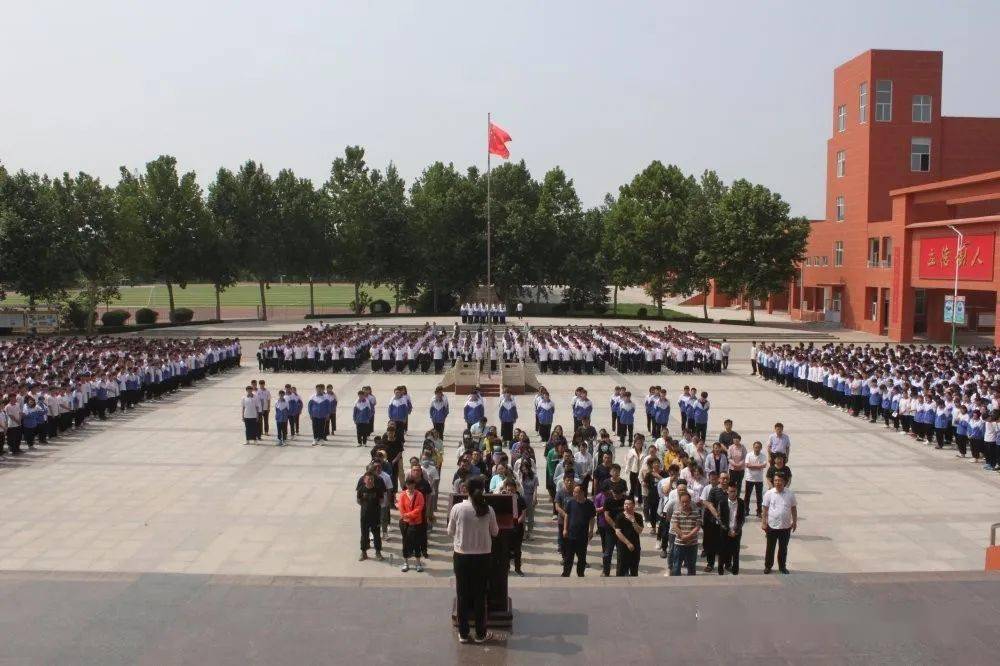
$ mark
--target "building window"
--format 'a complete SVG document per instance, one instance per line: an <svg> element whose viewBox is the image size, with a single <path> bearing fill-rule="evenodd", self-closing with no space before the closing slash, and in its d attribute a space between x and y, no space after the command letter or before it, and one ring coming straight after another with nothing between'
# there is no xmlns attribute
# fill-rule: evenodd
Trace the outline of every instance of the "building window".
<svg viewBox="0 0 1000 666"><path fill-rule="evenodd" d="M838 178L846 176L846 150L841 150L836 153L836 173Z"/></svg>
<svg viewBox="0 0 1000 666"><path fill-rule="evenodd" d="M843 195L841 195L836 197L835 203L836 219L838 221L843 221L845 218L845 199Z"/></svg>
<svg viewBox="0 0 1000 666"><path fill-rule="evenodd" d="M821 257L821 265L824 266L828 266L829 262L829 257L825 255Z"/></svg>
<svg viewBox="0 0 1000 666"><path fill-rule="evenodd" d="M838 132L843 132L846 130L847 114L847 109L846 105L841 105L838 107L837 120L837 124Z"/></svg>
<svg viewBox="0 0 1000 666"><path fill-rule="evenodd" d="M930 95L914 95L912 106L912 121L922 123L930 123L931 119L932 99Z"/></svg>
<svg viewBox="0 0 1000 666"><path fill-rule="evenodd" d="M876 83L875 117L875 121L888 122L892 120L892 93L893 85L891 80L878 80Z"/></svg>
<svg viewBox="0 0 1000 666"><path fill-rule="evenodd" d="M888 236L884 236L882 239L882 261L885 268L892 268L892 238Z"/></svg>
<svg viewBox="0 0 1000 666"><path fill-rule="evenodd" d="M878 267L880 258L879 249L880 243L879 238L868 238L868 259L870 267Z"/></svg>
<svg viewBox="0 0 1000 666"><path fill-rule="evenodd" d="M834 266L838 267L843 266L843 260L844 250L843 241L836 241L834 247Z"/></svg>
<svg viewBox="0 0 1000 666"><path fill-rule="evenodd" d="M911 172L928 172L930 169L931 138L911 138Z"/></svg>
<svg viewBox="0 0 1000 666"><path fill-rule="evenodd" d="M867 82L862 82L859 87L859 123L863 124L868 122L868 87Z"/></svg>

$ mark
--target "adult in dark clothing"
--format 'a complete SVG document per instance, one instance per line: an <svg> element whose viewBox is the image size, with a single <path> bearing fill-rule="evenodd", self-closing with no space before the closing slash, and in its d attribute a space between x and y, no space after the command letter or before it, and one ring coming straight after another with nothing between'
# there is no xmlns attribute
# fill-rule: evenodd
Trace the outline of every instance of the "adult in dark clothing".
<svg viewBox="0 0 1000 666"><path fill-rule="evenodd" d="M787 465L782 453L775 454L773 463L769 467L766 473L766 477L769 489L774 487L774 478L776 474L781 474L784 478L786 488L791 485L792 477L792 471Z"/></svg>
<svg viewBox="0 0 1000 666"><path fill-rule="evenodd" d="M739 575L739 554L743 526L746 516L746 510L743 499L739 497L739 491L737 482L730 481L727 488L727 498L718 505L721 541L719 551L718 568L718 574L723 576L725 569L729 569L733 575Z"/></svg>
<svg viewBox="0 0 1000 666"><path fill-rule="evenodd" d="M630 498L624 501L623 511L616 516L614 523L614 529L618 544L618 556L616 576L637 576L641 553L640 535L643 527L642 516L635 512L635 501Z"/></svg>
<svg viewBox="0 0 1000 666"><path fill-rule="evenodd" d="M728 476L723 475L720 484L720 476L713 470L709 475L710 487L707 498L704 502L703 522L702 526L703 532L703 548L706 560L706 571L712 571L715 567L721 543L719 512L719 506L726 498L726 490L721 483L725 483L728 487Z"/></svg>
<svg viewBox="0 0 1000 666"><path fill-rule="evenodd" d="M513 479L509 479L504 483L503 490L504 494L516 495L515 499L517 506L517 519L510 533L510 542L511 560L514 566L514 572L519 576L523 576L522 565L522 547L525 531L526 503L524 497L517 491L517 481Z"/></svg>
<svg viewBox="0 0 1000 666"><path fill-rule="evenodd" d="M586 567L586 553L589 542L593 536L595 524L596 510L592 501L587 498L585 487L581 484L576 484L573 491L573 498L566 503L565 510L566 515L563 530L564 543L563 552L563 577L568 577L573 566L573 561L575 556L577 576L583 577Z"/></svg>
<svg viewBox="0 0 1000 666"><path fill-rule="evenodd" d="M373 537L376 559L382 560L381 548L382 544L380 526L380 508L386 490L383 481L371 472L366 472L359 481L357 487L357 501L360 507L361 551L360 561L368 560L367 552L371 545L371 540Z"/></svg>
<svg viewBox="0 0 1000 666"><path fill-rule="evenodd" d="M400 466L404 449L403 439L395 423L390 422L382 439L382 443L386 451L388 462L391 468L389 471L393 486L392 490L396 493L399 489L400 475Z"/></svg>
<svg viewBox="0 0 1000 666"><path fill-rule="evenodd" d="M597 526L601 540L602 552L602 576L609 576L613 557L617 541L615 534L615 521L624 507L625 498L620 489L609 488L602 491L595 496L594 501L597 512Z"/></svg>

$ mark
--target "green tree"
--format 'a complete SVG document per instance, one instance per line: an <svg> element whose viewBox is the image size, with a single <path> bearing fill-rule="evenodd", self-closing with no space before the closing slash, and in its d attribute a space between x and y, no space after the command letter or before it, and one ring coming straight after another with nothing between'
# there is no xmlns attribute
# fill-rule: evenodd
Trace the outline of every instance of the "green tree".
<svg viewBox="0 0 1000 666"><path fill-rule="evenodd" d="M316 280L329 278L332 262L325 220L326 209L321 193L315 188L311 180L297 177L290 169L281 170L274 182L274 189L277 202L277 226L280 231L274 241L279 254L280 272L287 277L309 282L310 315L315 315L314 284Z"/></svg>
<svg viewBox="0 0 1000 666"><path fill-rule="evenodd" d="M208 205L211 213L231 228L236 238L236 256L246 272L258 283L260 296L261 318L267 320L266 288L280 273L280 259L273 243L280 230L276 223L278 206L273 181L262 165L250 159L235 173L223 168L218 171L214 182L209 189Z"/></svg>
<svg viewBox="0 0 1000 666"><path fill-rule="evenodd" d="M719 234L718 213L718 205L728 188L714 171L706 170L702 175L692 196L686 220L678 232L678 261L674 286L674 293L687 296L697 293L703 294L703 318L708 319L708 297L717 259L714 254Z"/></svg>
<svg viewBox="0 0 1000 666"><path fill-rule="evenodd" d="M334 266L336 272L354 284L355 300L355 314L362 315L361 283L378 280L378 270L374 244L375 190L379 179L378 174L371 171L364 160L364 149L359 146L347 146L343 157L336 158L332 163L330 176L323 189L326 205L329 228L328 236L332 239Z"/></svg>
<svg viewBox="0 0 1000 666"><path fill-rule="evenodd" d="M473 231L486 228L482 216L484 202L480 200L477 184L478 173L472 170L466 175L459 173L451 163L435 162L426 169L410 189L410 196L414 247L416 255L415 264L419 266L419 284L431 292L433 312L439 312L439 296L445 292L459 297L465 289L475 284L480 274L485 255L485 240L483 235Z"/></svg>
<svg viewBox="0 0 1000 666"><path fill-rule="evenodd" d="M641 283L642 278L640 270L640 240L637 234L636 221L639 215L639 207L637 202L631 199L619 205L609 193L605 198L602 208L603 227L602 242L602 251L608 266L609 280L613 287L613 312L618 313L618 293L620 289Z"/></svg>
<svg viewBox="0 0 1000 666"><path fill-rule="evenodd" d="M199 254L201 260L200 277L211 283L214 288L216 310L215 318L221 321L221 294L227 288L235 284L239 277L239 261L236 235L230 221L209 213L205 218L205 228L202 235L204 239Z"/></svg>
<svg viewBox="0 0 1000 666"><path fill-rule="evenodd" d="M123 167L121 173L123 185L119 191L124 195L129 192L139 195L138 210L144 229L148 267L154 279L167 285L170 316L175 310L174 284L183 288L199 274L199 256L204 239L200 234L206 229L203 193L197 183L195 172L178 175L176 157L163 155L146 164L145 172L138 177L138 183L132 183L133 176Z"/></svg>
<svg viewBox="0 0 1000 666"><path fill-rule="evenodd" d="M655 160L628 184L621 187L619 197L609 213L612 217L612 226L621 228L636 239L635 246L627 251L628 259L635 262L635 272L631 274L638 283L645 284L647 293L653 298L661 317L665 296L675 291L679 276L678 267L684 260L679 240L689 215L689 207L697 188L697 182L674 165L666 166Z"/></svg>
<svg viewBox="0 0 1000 666"><path fill-rule="evenodd" d="M419 271L431 269L417 264L419 256L416 251L405 184L394 165L390 164L383 173L375 171L373 178L375 183L371 218L372 238L371 248L374 277L371 281L390 285L394 293L394 309L397 313L401 301L409 300L416 295Z"/></svg>
<svg viewBox="0 0 1000 666"><path fill-rule="evenodd" d="M59 228L75 230L70 242L70 251L66 257L66 270L79 279L83 287L80 297L85 313L93 312L98 304L119 297L119 286L126 278L123 267L128 265L127 256L139 237L138 219L121 213L114 191L87 174L81 173L74 178L65 173L61 179L52 182ZM94 319L88 315L86 321L87 331L93 330Z"/></svg>
<svg viewBox="0 0 1000 666"><path fill-rule="evenodd" d="M784 290L795 275L796 265L804 259L809 231L809 222L804 218L789 217L789 206L778 194L742 179L734 182L720 200L718 206L718 234L714 248L716 286L726 293L744 295L750 302L750 321L755 322L754 299L765 299L770 293Z"/></svg>
<svg viewBox="0 0 1000 666"><path fill-rule="evenodd" d="M555 240L555 247L559 248L558 254L549 257L543 283L565 286L564 299L573 309L583 309L606 302L606 288L607 271L600 255L602 223L600 211L595 209L584 214L573 183L558 166L546 173L540 186L534 225L536 233Z"/></svg>
<svg viewBox="0 0 1000 666"><path fill-rule="evenodd" d="M545 241L552 238L553 229L544 226L544 218L536 215L539 198L539 187L523 161L516 163L506 163L491 171L491 226L493 239L492 246L492 280L497 291L504 300L521 295L524 285L534 285L539 288L546 283L546 279L559 258L551 252L551 244ZM487 188L484 177L479 183L484 195ZM486 276L484 264L480 275Z"/></svg>
<svg viewBox="0 0 1000 666"><path fill-rule="evenodd" d="M33 309L38 301L59 299L66 290L74 285L74 275L67 268L64 257L68 251L67 244L75 231L59 228L52 182L47 178L21 171L11 174L3 170L0 174L0 292L12 291L22 295L28 299L29 308Z"/></svg>

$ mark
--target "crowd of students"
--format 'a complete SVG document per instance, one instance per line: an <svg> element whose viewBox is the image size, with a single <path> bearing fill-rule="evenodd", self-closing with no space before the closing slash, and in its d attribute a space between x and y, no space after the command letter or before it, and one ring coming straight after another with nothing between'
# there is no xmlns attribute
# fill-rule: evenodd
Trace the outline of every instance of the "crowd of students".
<svg viewBox="0 0 1000 666"><path fill-rule="evenodd" d="M884 428L940 449L954 447L958 458L967 458L988 471L1000 471L1000 352L995 348L951 348L931 345L884 345L880 346L847 344L807 345L770 345L753 343L750 351L752 372L766 380L806 394L814 400L875 423L881 421Z"/></svg>
<svg viewBox="0 0 1000 666"><path fill-rule="evenodd" d="M22 444L32 449L71 430L84 427L89 416L104 420L117 412L130 410L143 401L156 400L207 376L239 365L241 353L239 339L171 339L99 336L95 337L29 337L0 342L0 454L22 455Z"/></svg>
<svg viewBox="0 0 1000 666"><path fill-rule="evenodd" d="M658 374L666 370L678 373L717 373L727 368L731 347L726 340L718 343L669 327L661 331L639 327L523 328L461 328L456 324L450 331L431 323L415 328L382 328L369 325L321 325L260 343L257 355L259 370L294 371L353 372L368 361L372 372L440 373L460 360L477 361L495 371L500 361L533 361L542 373L589 374L604 372L608 365L623 373Z"/></svg>
<svg viewBox="0 0 1000 666"><path fill-rule="evenodd" d="M687 386L676 404L683 418L680 439L670 436L669 403L665 390L652 386L646 402L652 412L648 434L632 433L636 406L626 388L617 387L609 398L614 422L612 431L590 425L593 403L581 386L571 402L572 427L567 438L562 425L553 425L555 408L546 389L541 388L531 401L535 428L523 427L516 398L505 392L499 401L495 422L486 417L484 400L476 390L466 398L461 415L463 428L455 456L456 469L445 485L444 495L466 496L471 481L479 478L488 492L513 494L518 508L514 527L508 537L514 574L523 575L522 544L549 532L537 511L543 482L549 497L543 504L556 526L553 545L562 559L562 575L585 575L588 551L595 533L599 534L602 575L637 576L642 553L640 536L646 531L655 539L666 575L695 574L699 557L704 559L705 571L739 574L741 537L752 506L765 536L764 571L770 573L777 557L778 571L787 573L788 543L798 523L789 459L791 441L779 422L765 442L755 441L748 449L728 419L709 447L705 435L709 406L707 394ZM440 388L427 409L434 427L424 433L418 455L405 457L405 444L412 404L400 386L387 407L385 432L374 438L370 461L356 487L361 516L361 560L374 547L376 559L383 559L383 544L392 537L391 514L397 512L403 559L401 570L408 571L413 563L419 572L427 555L427 533L434 528L445 456L444 431L451 410ZM374 396L363 390L354 411L355 422L368 424L375 405ZM659 425L655 436L650 426Z"/></svg>

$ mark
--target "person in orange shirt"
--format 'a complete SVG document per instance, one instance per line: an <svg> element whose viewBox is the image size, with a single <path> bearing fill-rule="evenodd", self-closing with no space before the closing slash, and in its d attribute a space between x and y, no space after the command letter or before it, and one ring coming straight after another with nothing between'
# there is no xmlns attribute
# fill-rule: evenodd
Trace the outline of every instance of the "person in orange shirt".
<svg viewBox="0 0 1000 666"><path fill-rule="evenodd" d="M400 528L402 537L404 562L401 568L402 573L409 571L409 563L411 556L416 558L416 572L422 572L423 568L420 556L426 528L424 520L425 504L423 494L417 490L414 477L408 477L405 482L405 491L398 496L397 507L400 513Z"/></svg>

